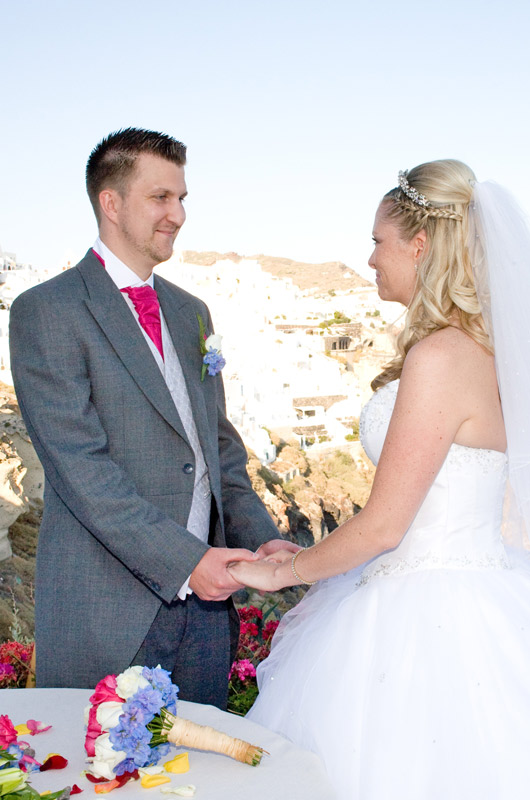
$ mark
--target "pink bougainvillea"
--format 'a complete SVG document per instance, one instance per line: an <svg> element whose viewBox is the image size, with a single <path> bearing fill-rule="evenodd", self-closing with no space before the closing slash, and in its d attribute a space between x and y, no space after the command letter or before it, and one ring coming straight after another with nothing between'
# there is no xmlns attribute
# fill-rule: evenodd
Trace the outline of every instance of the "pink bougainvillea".
<svg viewBox="0 0 530 800"><path fill-rule="evenodd" d="M270 619L264 623L262 610L254 606L238 608L240 619L240 634L236 659L231 667L229 675L229 699L228 706L229 710L243 714L251 707L258 693L256 678L256 666L269 655L272 637L279 624L279 619Z"/></svg>
<svg viewBox="0 0 530 800"><path fill-rule="evenodd" d="M25 686L29 673L34 644L25 644L15 641L7 641L0 644L0 688L12 688Z"/></svg>

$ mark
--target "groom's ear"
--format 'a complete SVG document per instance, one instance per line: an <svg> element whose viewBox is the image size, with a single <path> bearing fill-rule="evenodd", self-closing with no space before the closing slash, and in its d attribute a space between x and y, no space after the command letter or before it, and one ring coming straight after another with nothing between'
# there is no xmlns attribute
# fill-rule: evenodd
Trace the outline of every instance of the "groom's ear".
<svg viewBox="0 0 530 800"><path fill-rule="evenodd" d="M101 218L105 218L115 224L117 221L120 208L123 203L123 200L117 189L107 188L100 192L99 197L99 201L101 213Z"/></svg>

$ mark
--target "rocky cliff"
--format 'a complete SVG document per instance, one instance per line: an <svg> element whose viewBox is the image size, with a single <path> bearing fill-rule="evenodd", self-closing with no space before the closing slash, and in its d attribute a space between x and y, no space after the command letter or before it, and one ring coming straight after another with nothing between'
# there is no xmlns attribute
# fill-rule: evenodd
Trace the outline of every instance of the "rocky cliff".
<svg viewBox="0 0 530 800"><path fill-rule="evenodd" d="M181 254L186 263L204 266L211 266L221 260L228 260L238 263L245 258L258 262L263 270L276 277L285 278L290 278L296 286L303 290L308 290L313 294L317 294L373 286L371 283L342 262L326 262L318 264L294 261L286 258L263 255L264 254L243 256L233 252L223 254L211 251L186 251Z"/></svg>

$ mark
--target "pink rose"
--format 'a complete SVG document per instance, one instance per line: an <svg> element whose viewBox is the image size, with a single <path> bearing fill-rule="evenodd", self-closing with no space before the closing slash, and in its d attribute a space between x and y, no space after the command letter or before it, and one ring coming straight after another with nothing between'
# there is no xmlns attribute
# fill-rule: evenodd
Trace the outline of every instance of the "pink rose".
<svg viewBox="0 0 530 800"><path fill-rule="evenodd" d="M116 691L116 675L108 675L96 685L94 692L89 699L89 702L96 706L103 702L112 701L116 701L123 702L124 698L119 696Z"/></svg>
<svg viewBox="0 0 530 800"><path fill-rule="evenodd" d="M102 734L102 728L97 719L97 706L94 705L90 707L88 720L87 731L85 742L85 749L88 756L93 757L95 756L95 740Z"/></svg>
<svg viewBox="0 0 530 800"><path fill-rule="evenodd" d="M0 747L6 748L12 743L17 741L17 733L10 719L7 715L0 715Z"/></svg>

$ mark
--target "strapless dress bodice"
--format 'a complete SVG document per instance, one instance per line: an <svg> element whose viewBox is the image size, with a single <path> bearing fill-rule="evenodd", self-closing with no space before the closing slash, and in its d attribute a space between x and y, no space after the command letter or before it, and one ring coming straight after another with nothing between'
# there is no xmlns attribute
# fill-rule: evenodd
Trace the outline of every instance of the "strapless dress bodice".
<svg viewBox="0 0 530 800"><path fill-rule="evenodd" d="M501 526L507 467L506 455L498 451L452 444L445 460L407 532L398 547L379 556L367 564L361 574L360 584L374 577L431 568L493 568L509 568L501 536ZM399 383L397 379L379 389L363 409L360 421L360 438L368 457L377 465L395 403Z"/></svg>

